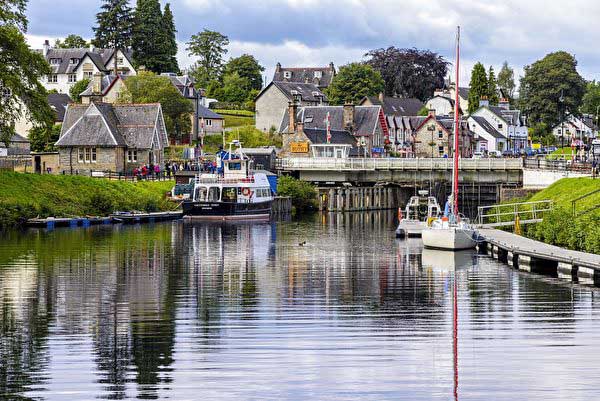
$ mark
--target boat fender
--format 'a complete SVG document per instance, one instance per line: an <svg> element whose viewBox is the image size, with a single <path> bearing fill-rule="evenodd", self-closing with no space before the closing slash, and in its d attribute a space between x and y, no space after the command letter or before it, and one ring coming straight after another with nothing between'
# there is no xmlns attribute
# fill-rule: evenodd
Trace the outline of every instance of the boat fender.
<svg viewBox="0 0 600 401"><path fill-rule="evenodd" d="M398 220L399 222L403 220L402 209L400 208L398 208Z"/></svg>
<svg viewBox="0 0 600 401"><path fill-rule="evenodd" d="M252 192L251 192L250 188L246 187L242 189L242 195L246 196L251 197Z"/></svg>

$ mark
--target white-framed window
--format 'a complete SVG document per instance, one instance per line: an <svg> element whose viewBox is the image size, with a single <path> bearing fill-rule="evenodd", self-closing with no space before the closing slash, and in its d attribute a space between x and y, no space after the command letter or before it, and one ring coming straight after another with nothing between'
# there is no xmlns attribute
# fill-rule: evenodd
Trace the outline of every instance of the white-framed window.
<svg viewBox="0 0 600 401"><path fill-rule="evenodd" d="M137 162L137 150L128 150L127 153L127 160L129 163L133 163Z"/></svg>
<svg viewBox="0 0 600 401"><path fill-rule="evenodd" d="M93 77L93 71L84 71L83 74L83 78L86 79L92 79Z"/></svg>
<svg viewBox="0 0 600 401"><path fill-rule="evenodd" d="M70 73L72 74L68 74L68 83L73 83L77 82L77 78L76 74Z"/></svg>
<svg viewBox="0 0 600 401"><path fill-rule="evenodd" d="M284 78L289 79L292 77L292 72L290 71L284 71Z"/></svg>
<svg viewBox="0 0 600 401"><path fill-rule="evenodd" d="M124 61L123 57L118 57L117 60L117 64L119 65L123 65Z"/></svg>
<svg viewBox="0 0 600 401"><path fill-rule="evenodd" d="M47 77L47 82L50 83L57 83L58 81L58 75L56 74L49 74Z"/></svg>
<svg viewBox="0 0 600 401"><path fill-rule="evenodd" d="M316 78L320 78L318 79L322 78L322 71L314 71L314 77Z"/></svg>
<svg viewBox="0 0 600 401"><path fill-rule="evenodd" d="M444 147L442 146L438 146L438 151L440 155L443 155L444 153Z"/></svg>
<svg viewBox="0 0 600 401"><path fill-rule="evenodd" d="M443 139L443 131L439 130L441 131L438 131L438 137L439 139Z"/></svg>
<svg viewBox="0 0 600 401"><path fill-rule="evenodd" d="M91 149L91 161L92 163L96 163L97 161L97 154L96 149L97 148L93 147Z"/></svg>
<svg viewBox="0 0 600 401"><path fill-rule="evenodd" d="M84 148L78 148L78 162L80 163L84 163Z"/></svg>
<svg viewBox="0 0 600 401"><path fill-rule="evenodd" d="M502 124L498 124L498 129L502 129L503 127L503 125Z"/></svg>
<svg viewBox="0 0 600 401"><path fill-rule="evenodd" d="M212 127L212 121L211 119L207 119L205 120L206 126L211 127Z"/></svg>
<svg viewBox="0 0 600 401"><path fill-rule="evenodd" d="M61 63L62 59L60 58L50 58L49 62L50 62L51 65L59 65Z"/></svg>
<svg viewBox="0 0 600 401"><path fill-rule="evenodd" d="M78 162L81 163L96 163L97 161L97 151L95 147L80 147L82 148L78 148Z"/></svg>
<svg viewBox="0 0 600 401"><path fill-rule="evenodd" d="M70 64L78 64L80 60L77 58L70 58Z"/></svg>

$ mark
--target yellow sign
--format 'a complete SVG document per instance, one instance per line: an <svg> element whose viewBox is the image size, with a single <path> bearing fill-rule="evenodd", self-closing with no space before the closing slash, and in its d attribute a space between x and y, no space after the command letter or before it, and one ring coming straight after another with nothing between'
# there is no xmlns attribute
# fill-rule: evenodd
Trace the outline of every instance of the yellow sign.
<svg viewBox="0 0 600 401"><path fill-rule="evenodd" d="M309 149L309 143L307 142L291 142L290 145L290 151L293 153L308 153Z"/></svg>
<svg viewBox="0 0 600 401"><path fill-rule="evenodd" d="M535 149L539 149L541 148L541 144L539 143L532 143L532 148Z"/></svg>

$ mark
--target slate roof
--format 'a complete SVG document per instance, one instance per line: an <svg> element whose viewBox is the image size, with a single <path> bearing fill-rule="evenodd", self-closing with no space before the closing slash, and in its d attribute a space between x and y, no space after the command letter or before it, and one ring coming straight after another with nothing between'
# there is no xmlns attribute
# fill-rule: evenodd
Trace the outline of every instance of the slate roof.
<svg viewBox="0 0 600 401"><path fill-rule="evenodd" d="M212 119L224 119L224 117L207 108L203 106L199 105L198 112L198 114L199 118Z"/></svg>
<svg viewBox="0 0 600 401"><path fill-rule="evenodd" d="M30 141L26 138L16 133L14 133L11 138L10 141L12 143L29 143ZM4 143L0 143L0 145L4 146Z"/></svg>
<svg viewBox="0 0 600 401"><path fill-rule="evenodd" d="M336 130L340 131L344 130L343 121L343 106L305 106L298 108L296 121L303 122L304 126L304 130L313 128L320 129L325 129L325 121L328 111L330 115L331 130ZM354 135L369 135L373 134L379 122L379 114L381 110L381 106L355 106L354 115ZM280 132L288 132L289 118L288 108L286 109L280 128Z"/></svg>
<svg viewBox="0 0 600 401"><path fill-rule="evenodd" d="M174 86L178 89L183 96L189 99L196 99L196 90L194 87L194 81L191 77L187 75L183 75L179 76L171 73L162 73L161 76L165 76L169 78Z"/></svg>
<svg viewBox="0 0 600 401"><path fill-rule="evenodd" d="M503 135L487 121L484 117L478 116L471 116L477 123L479 125L485 130L488 134L497 139L505 139L504 135Z"/></svg>
<svg viewBox="0 0 600 401"><path fill-rule="evenodd" d="M151 149L154 138L159 141L159 149L168 145L168 141L163 123L160 104L130 104L116 105L101 103L93 103L89 105L71 104L67 109L60 136L56 146L60 147L81 146L114 147L125 147L140 149ZM161 137L155 137L155 130L159 131Z"/></svg>
<svg viewBox="0 0 600 401"><path fill-rule="evenodd" d="M71 73L77 69L83 59L84 59L87 54L100 71L109 71L112 67L106 65L114 53L114 49L95 49L91 50L88 48L75 48L65 49L49 48L45 59L50 63L50 59L59 59L61 60L59 64L51 64L52 72L58 74L64 74ZM132 49L128 49L123 52L126 58L131 62L132 60ZM76 59L80 60L77 64L73 64L69 61L72 59ZM37 52L43 52L42 50L38 49Z"/></svg>
<svg viewBox="0 0 600 401"><path fill-rule="evenodd" d="M463 98L464 99L468 99L469 91L470 93L470 88L468 87L459 87L458 93L459 91L459 96Z"/></svg>
<svg viewBox="0 0 600 401"><path fill-rule="evenodd" d="M246 154L253 155L270 155L274 152L276 152L276 147L274 146L266 146L266 147L244 148L241 149L242 152Z"/></svg>
<svg viewBox="0 0 600 401"><path fill-rule="evenodd" d="M104 95L117 77L116 75L104 75L101 80L101 94ZM88 87L79 95L84 97L88 96L92 96L93 92L93 82L91 79Z"/></svg>
<svg viewBox="0 0 600 401"><path fill-rule="evenodd" d="M418 113L424 105L421 101L415 98L399 98L384 96L382 102L378 96L370 96L368 98L372 105L382 105L385 115L414 116L418 115Z"/></svg>
<svg viewBox="0 0 600 401"><path fill-rule="evenodd" d="M327 102L327 97L315 84L309 83L283 82L273 81L268 85L257 95L256 99L258 99L266 90L272 86L277 87L290 101L294 100L294 91L301 96L301 100L305 102L320 102L319 96L323 97L323 102Z"/></svg>
<svg viewBox="0 0 600 401"><path fill-rule="evenodd" d="M503 118L508 124L513 125L517 125L517 126L521 125L520 110L512 109L507 109L497 106L489 105L488 107L490 111L491 111L498 116Z"/></svg>
<svg viewBox="0 0 600 401"><path fill-rule="evenodd" d="M335 74L335 68L332 63L326 67L292 67L294 68L283 67L278 63L274 74L273 81L276 82L312 83L316 85L320 88L325 88L329 86ZM321 71L321 78L315 77L315 72ZM286 71L291 73L291 77L286 79L285 75Z"/></svg>
<svg viewBox="0 0 600 401"><path fill-rule="evenodd" d="M356 138L349 132L345 130L330 130L331 137L330 144L341 145L347 145L356 146L357 144ZM306 135L312 144L327 144L327 131L324 129L310 128L304 130L305 135Z"/></svg>
<svg viewBox="0 0 600 401"><path fill-rule="evenodd" d="M63 122L67 105L73 101L67 94L54 93L50 93L47 98L49 105L56 114L55 122Z"/></svg>

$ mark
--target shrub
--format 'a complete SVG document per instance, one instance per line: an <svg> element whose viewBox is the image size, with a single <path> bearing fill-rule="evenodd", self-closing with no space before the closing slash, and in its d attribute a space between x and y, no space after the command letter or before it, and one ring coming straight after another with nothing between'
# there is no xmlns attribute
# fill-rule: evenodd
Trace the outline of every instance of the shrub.
<svg viewBox="0 0 600 401"><path fill-rule="evenodd" d="M317 193L315 187L311 184L307 182L301 181L289 176L281 176L278 181L278 195L283 196L289 196L292 200L292 205L298 210L305 210L317 208L317 199L316 201Z"/></svg>

